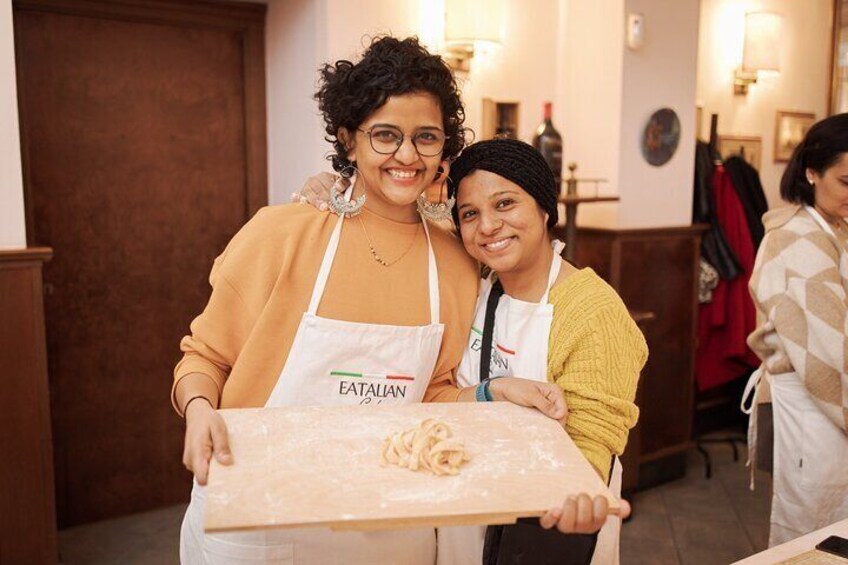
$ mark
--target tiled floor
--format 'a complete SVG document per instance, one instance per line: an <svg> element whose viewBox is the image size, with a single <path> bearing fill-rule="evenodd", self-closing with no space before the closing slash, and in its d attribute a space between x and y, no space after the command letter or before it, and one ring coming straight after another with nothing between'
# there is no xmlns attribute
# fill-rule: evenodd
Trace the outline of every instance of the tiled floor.
<svg viewBox="0 0 848 565"><path fill-rule="evenodd" d="M713 478L708 480L704 477L703 458L695 451L690 452L687 476L680 480L637 494L634 503L634 517L623 527L621 547L622 565L725 565L767 547L770 484L766 475L758 475L758 489L753 493L748 490L748 475L744 465L744 452L739 463L733 463L730 446L718 444L707 447L713 458ZM177 506L155 511L65 530L59 536L63 565L127 565L146 564L165 565L178 563L178 547L179 529L184 507Z"/></svg>
<svg viewBox="0 0 848 565"><path fill-rule="evenodd" d="M623 528L621 543L621 565L726 565L767 548L768 542L771 485L768 474L756 473L757 489L753 492L749 490L749 473L744 466L745 456L743 447L739 462L733 463L731 447L727 444L714 444L707 447L713 462L713 476L709 480L705 478L703 459L695 450L690 451L686 478L638 493L634 501L634 516Z"/></svg>

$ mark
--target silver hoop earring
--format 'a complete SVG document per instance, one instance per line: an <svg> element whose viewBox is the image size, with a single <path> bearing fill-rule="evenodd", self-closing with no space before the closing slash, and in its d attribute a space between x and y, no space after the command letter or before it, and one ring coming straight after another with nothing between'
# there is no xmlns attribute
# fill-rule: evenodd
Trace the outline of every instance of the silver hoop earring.
<svg viewBox="0 0 848 565"><path fill-rule="evenodd" d="M331 188L328 204L330 210L340 216L353 217L360 213L367 199L365 193L351 201L345 199L344 195L345 189L341 185L343 179L350 179L359 172L352 163L339 172L340 176L335 182Z"/></svg>
<svg viewBox="0 0 848 565"><path fill-rule="evenodd" d="M417 208L420 214L432 222L449 221L452 219L452 211L455 204L455 198L451 197L444 202L430 203L423 192L417 199Z"/></svg>

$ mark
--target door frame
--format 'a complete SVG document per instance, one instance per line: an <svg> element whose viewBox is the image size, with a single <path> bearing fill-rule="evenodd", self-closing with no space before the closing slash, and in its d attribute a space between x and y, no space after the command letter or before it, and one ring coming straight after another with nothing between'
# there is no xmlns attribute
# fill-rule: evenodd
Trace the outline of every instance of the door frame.
<svg viewBox="0 0 848 565"><path fill-rule="evenodd" d="M230 30L239 34L243 45L244 113L245 120L246 206L248 216L245 221L268 202L265 58L264 47L264 26L267 5L241 2L198 0L13 0L13 12L42 12L146 23L180 24ZM39 244L34 240L35 224L30 178L29 141L24 127L26 123L26 98L22 91L20 47L16 46L16 60L19 116L27 243L30 247Z"/></svg>

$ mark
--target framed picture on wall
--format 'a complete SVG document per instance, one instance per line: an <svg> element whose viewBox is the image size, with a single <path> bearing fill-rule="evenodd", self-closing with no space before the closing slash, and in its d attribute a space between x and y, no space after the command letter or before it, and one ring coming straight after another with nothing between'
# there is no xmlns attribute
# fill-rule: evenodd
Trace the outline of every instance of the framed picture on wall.
<svg viewBox="0 0 848 565"><path fill-rule="evenodd" d="M794 149L800 143L804 136L815 121L815 114L811 113L785 111L777 110L774 144L774 162L785 162L789 160Z"/></svg>
<svg viewBox="0 0 848 565"><path fill-rule="evenodd" d="M762 145L762 137L756 136L719 135L718 140L718 144L717 149L724 160L733 155L739 155L747 162L759 171L761 167Z"/></svg>
<svg viewBox="0 0 848 565"><path fill-rule="evenodd" d="M831 59L832 58L831 73L830 114L848 112L848 0L834 0L834 22Z"/></svg>

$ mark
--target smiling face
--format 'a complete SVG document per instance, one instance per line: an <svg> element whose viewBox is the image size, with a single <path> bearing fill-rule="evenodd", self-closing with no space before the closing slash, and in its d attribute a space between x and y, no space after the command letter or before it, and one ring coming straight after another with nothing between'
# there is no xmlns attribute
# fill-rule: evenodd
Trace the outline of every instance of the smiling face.
<svg viewBox="0 0 848 565"><path fill-rule="evenodd" d="M550 248L546 224L548 217L533 197L516 184L494 173L483 170L478 170L463 178L457 192L457 206L461 234L464 246L469 254L501 275L528 270L538 262L541 256L540 249Z"/></svg>
<svg viewBox="0 0 848 565"><path fill-rule="evenodd" d="M848 219L848 153L843 153L838 161L833 165L829 167L820 175L811 169L807 170L808 179L812 179L814 185L815 205L828 215L834 218L842 217Z"/></svg>
<svg viewBox="0 0 848 565"><path fill-rule="evenodd" d="M354 161L359 172L357 182L368 197L368 209L386 217L400 219L415 219L415 200L433 181L441 160L441 155L421 156L412 141L416 135L419 146L428 153L425 144L432 143L432 138L443 134L443 116L436 97L428 93L412 93L391 97L362 123L356 131L350 132L343 130L341 136L349 141L351 148L347 155L350 160ZM391 130L399 131L403 136L403 143L393 154L383 154L375 151L373 147L391 147ZM369 140L369 131L374 138Z"/></svg>

